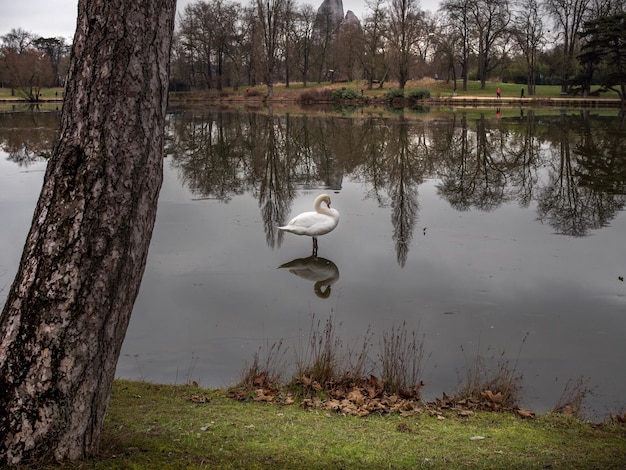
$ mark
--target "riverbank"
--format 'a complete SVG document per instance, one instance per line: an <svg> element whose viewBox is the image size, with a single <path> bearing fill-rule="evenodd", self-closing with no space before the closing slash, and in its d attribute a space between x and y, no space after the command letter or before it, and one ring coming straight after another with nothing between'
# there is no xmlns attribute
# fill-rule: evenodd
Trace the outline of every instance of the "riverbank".
<svg viewBox="0 0 626 470"><path fill-rule="evenodd" d="M617 108L621 107L621 101L617 99L601 98L583 98L573 97L551 98L532 98L527 97L523 98L492 98L477 96L454 96L456 97L439 98L435 98L428 101L435 105L462 106L483 106L498 107L502 106L525 107L529 106L542 107L571 107L594 108Z"/></svg>
<svg viewBox="0 0 626 470"><path fill-rule="evenodd" d="M394 98L391 104L396 107L420 105L424 107L553 107L608 108L619 108L623 105L616 93L601 93L597 90L592 91L599 96L588 97L563 95L557 86L537 86L535 95L522 97L520 85L499 83L487 83L484 89L480 88L480 82L469 82L467 91L454 92L452 83L430 79L408 81L403 95L410 96L415 90L427 90L431 97L415 102L401 98ZM301 83L293 83L288 87L283 84L274 85L272 98L267 96L267 87L260 85L248 88L215 90L200 92L170 92L169 97L171 105L199 105L208 103L223 104L244 104L249 107L299 103L337 105L331 96L333 91L345 89L351 93L339 93L353 95L353 99L343 100L338 103L345 106L386 106L390 104L388 95L390 91L395 89L393 83L387 83L384 88L378 86L368 90L363 82L357 82L310 85L305 86ZM502 95L498 98L496 92L500 88Z"/></svg>
<svg viewBox="0 0 626 470"><path fill-rule="evenodd" d="M527 97L521 98L503 97L499 98L476 95L454 95L450 93L440 93L436 96L418 101L417 104L427 107L447 106L458 107L491 107L495 108L507 106L512 107L570 107L593 108L621 108L621 103L620 99L591 97ZM245 92L229 93L196 92L192 93L180 92L171 92L169 96L170 105L197 105L210 103L215 104L241 104L260 107L276 104L291 104L301 102L300 95L292 92L288 93L276 92L272 98L259 94L246 95ZM389 103L385 96L364 93L362 98L341 101L340 104L348 106L364 106L368 105L387 106ZM321 98L306 104L318 104L337 105L336 101ZM393 104L398 107L411 105L407 100L396 99Z"/></svg>
<svg viewBox="0 0 626 470"><path fill-rule="evenodd" d="M506 412L485 412L465 413L452 409L439 413L419 412L404 417L399 414L383 415L374 414L363 418L327 411L305 410L297 398L293 404L279 404L251 399L233 400L223 389L203 389L193 385L175 386L116 380L105 424L99 457L52 468L91 469L136 468L235 469L270 468L274 469L381 468L479 469L546 468L556 469L621 468L626 467L626 426L617 423L591 424L568 415L550 414L528 419Z"/></svg>
<svg viewBox="0 0 626 470"><path fill-rule="evenodd" d="M406 95L413 89L424 89L429 91L432 97L416 102L425 107L540 107L621 108L622 103L615 93L589 97L562 95L556 86L538 86L536 96L521 96L519 85L496 83L488 83L485 89L480 89L478 83L470 83L467 91L453 92L451 83L429 79L423 79L407 83ZM265 107L271 105L287 105L300 104L305 94L309 104L337 105L330 97L331 91L343 88L352 89L356 95L356 99L344 100L339 104L350 106L385 106L389 104L387 93L394 88L393 84L388 84L383 88L368 89L360 82L348 83L324 83L305 86L301 83L295 83L288 87L283 84L277 84L274 88L272 97L267 97L267 88L262 85L246 88L185 92L173 91L169 92L169 103L174 106L203 106L209 104L218 105L223 104L244 105L248 107ZM0 88L0 103L25 104L39 104L62 103L62 89L43 89L39 102L32 102L10 94L10 90ZM414 105L407 100L396 99L393 104L398 107ZM502 88L501 98L497 97L495 92L496 88Z"/></svg>

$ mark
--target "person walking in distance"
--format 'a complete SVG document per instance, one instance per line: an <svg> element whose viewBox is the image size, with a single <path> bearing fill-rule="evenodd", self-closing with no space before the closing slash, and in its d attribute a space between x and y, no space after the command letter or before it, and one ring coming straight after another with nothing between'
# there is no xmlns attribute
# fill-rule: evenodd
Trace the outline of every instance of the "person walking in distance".
<svg viewBox="0 0 626 470"><path fill-rule="evenodd" d="M497 98L498 99L502 98L501 97L501 90L499 87L496 92Z"/></svg>

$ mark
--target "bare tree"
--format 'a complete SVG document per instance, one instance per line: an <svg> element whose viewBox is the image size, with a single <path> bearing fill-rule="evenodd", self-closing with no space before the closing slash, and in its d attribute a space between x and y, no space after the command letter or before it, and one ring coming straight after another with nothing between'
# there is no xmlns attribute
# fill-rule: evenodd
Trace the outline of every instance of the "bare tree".
<svg viewBox="0 0 626 470"><path fill-rule="evenodd" d="M359 21L353 12L349 11L346 15L345 19L340 26L335 44L335 55L337 63L341 66L341 78L346 78L349 82L361 77L360 70L360 65L363 61L362 58L364 47L363 34L363 30Z"/></svg>
<svg viewBox="0 0 626 470"><path fill-rule="evenodd" d="M230 51L235 46L235 26L240 13L240 6L236 3L223 0L213 0L211 6L213 21L207 26L214 31L214 49L213 53L215 58L216 72L216 88L221 91L224 85L224 81L227 80L226 73L227 66L225 61L228 59Z"/></svg>
<svg viewBox="0 0 626 470"><path fill-rule="evenodd" d="M296 11L296 18L293 25L292 36L294 42L296 55L295 60L305 88L309 77L309 72L311 65L311 57L313 42L313 36L314 24L316 16L316 12L311 4L304 4Z"/></svg>
<svg viewBox="0 0 626 470"><path fill-rule="evenodd" d="M174 22L175 0L79 0L78 19L57 144L52 152L16 278L9 292L0 321L0 466L46 457L77 459L93 455L97 450L119 354L145 266L162 178L163 142L171 40Z"/></svg>
<svg viewBox="0 0 626 470"><path fill-rule="evenodd" d="M18 53L24 52L31 44L34 38L33 34L20 28L13 29L7 34L2 36L1 38L4 46Z"/></svg>
<svg viewBox="0 0 626 470"><path fill-rule="evenodd" d="M283 23L281 30L282 30L282 37L281 41L283 46L285 85L288 89L290 85L292 54L295 48L294 43L291 41L296 19L296 8L293 0L286 0Z"/></svg>
<svg viewBox="0 0 626 470"><path fill-rule="evenodd" d="M477 37L478 45L477 49L478 55L478 73L481 83L481 89L485 88L486 80L493 65L494 53L494 45L507 33L511 17L509 5L509 0L472 0L470 4L470 9L472 21L472 27Z"/></svg>
<svg viewBox="0 0 626 470"><path fill-rule="evenodd" d="M274 76L278 62L279 57L284 16L287 6L288 0L257 0L256 2L258 15L261 29L264 49L264 80L266 84L269 98L273 96L273 88Z"/></svg>
<svg viewBox="0 0 626 470"><path fill-rule="evenodd" d="M338 9L333 8L329 2L323 2L321 6L318 8L314 24L314 57L317 67L317 80L319 84L325 77L332 82L337 68L335 63L336 55L332 52L337 42L337 35L340 25L343 20L343 7L340 12Z"/></svg>
<svg viewBox="0 0 626 470"><path fill-rule="evenodd" d="M381 79L385 75L384 71L385 67L383 60L385 47L384 33L387 19L387 12L384 6L385 0L367 0L366 3L370 13L364 18L364 43L363 66L368 82L368 89L372 89L374 80Z"/></svg>
<svg viewBox="0 0 626 470"><path fill-rule="evenodd" d="M52 72L49 61L38 51L32 45L35 35L20 28L16 28L1 37L2 45L0 49L0 73L2 85L10 87L12 96L14 96L16 92L24 98L35 102L34 86L49 86L47 82Z"/></svg>
<svg viewBox="0 0 626 470"><path fill-rule="evenodd" d="M32 47L28 47L20 53L12 49L6 49L0 54L3 71L3 80L7 85L11 87L13 96L16 94L25 99L33 102L38 100L40 87L47 87L53 85L54 81L54 77L52 65L50 59L42 52Z"/></svg>
<svg viewBox="0 0 626 470"><path fill-rule="evenodd" d="M589 5L591 0L546 0L546 7L553 18L558 40L562 43L561 56L562 60L561 64L562 80L561 86L563 93L567 91L570 77L575 68L575 58L578 50L579 36L584 21L587 17Z"/></svg>
<svg viewBox="0 0 626 470"><path fill-rule="evenodd" d="M196 85L196 75L201 81L202 85L209 89L214 88L214 75L215 65L213 60L216 39L215 28L215 18L213 5L203 1L198 1L185 7L180 23L180 30L177 37L182 45L181 51L189 62L191 85Z"/></svg>
<svg viewBox="0 0 626 470"><path fill-rule="evenodd" d="M457 91L457 61L460 62L458 55L459 55L461 50L459 37L456 30L444 18L444 22L438 29L435 39L435 57L433 61L434 69L444 73L447 84L453 80L453 90Z"/></svg>
<svg viewBox="0 0 626 470"><path fill-rule="evenodd" d="M437 17L429 11L424 11L419 20L419 33L415 48L418 64L418 70L422 73L418 73L419 79L430 72L430 64L432 63L434 54L439 42L438 37L440 30Z"/></svg>
<svg viewBox="0 0 626 470"><path fill-rule="evenodd" d="M251 32L253 29L253 21L248 20L254 16L247 14L250 9L245 9L238 5L235 5L236 13L236 17L230 27L233 40L230 46L226 49L226 53L230 61L231 75L233 82L233 90L237 90L242 81L246 68L250 66L252 53L251 48Z"/></svg>
<svg viewBox="0 0 626 470"><path fill-rule="evenodd" d="M421 20L423 13L419 8L418 0L390 0L388 36L395 72L398 79L400 89L404 89L406 84L410 77L412 58L412 52L418 41L420 36L420 32Z"/></svg>
<svg viewBox="0 0 626 470"><path fill-rule="evenodd" d="M454 36L455 41L447 41L450 47L454 47L459 50L455 55L457 56L461 70L461 76L463 81L462 90L466 91L467 87L470 59L470 55L472 51L472 37L473 31L471 26L470 13L470 4L471 0L444 0L440 9L446 14L446 28L450 30Z"/></svg>
<svg viewBox="0 0 626 470"><path fill-rule="evenodd" d="M538 62L538 54L545 40L545 35L541 9L538 0L521 0L518 5L518 9L514 16L514 20L513 35L524 57L526 63L528 95L534 95L535 91Z"/></svg>

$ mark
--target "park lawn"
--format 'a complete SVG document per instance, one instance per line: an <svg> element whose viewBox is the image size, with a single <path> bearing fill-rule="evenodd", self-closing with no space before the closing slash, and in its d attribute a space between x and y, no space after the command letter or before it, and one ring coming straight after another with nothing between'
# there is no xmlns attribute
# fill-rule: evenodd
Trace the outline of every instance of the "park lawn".
<svg viewBox="0 0 626 470"><path fill-rule="evenodd" d="M548 468L555 469L626 468L626 425L613 423L594 425L566 415L549 414L526 420L507 412L477 412L469 416L460 416L452 411L442 416L432 416L426 412L409 417L394 415L372 415L362 418L320 410L307 411L296 403L284 406L250 400L241 401L228 398L227 390L116 380L114 386L98 458L55 466L38 465L40 468L84 469L161 468L200 469L288 469L293 468L322 469L332 468L403 469L423 468L436 469L514 469Z"/></svg>
<svg viewBox="0 0 626 470"><path fill-rule="evenodd" d="M61 87L56 87L52 88L41 88L40 90L42 99L58 99L62 98L63 88ZM10 88L0 88L0 99L20 99L24 98L20 96L16 90L12 95Z"/></svg>
<svg viewBox="0 0 626 470"><path fill-rule="evenodd" d="M284 83L274 84L274 98L293 101L298 101L302 93L323 89L351 88L360 95L362 90L365 97L377 99L382 98L391 90L398 87L396 82L386 82L381 89L376 83L371 90L367 90L367 83L362 79L349 82L339 82L335 83L325 82L308 82L306 86L301 82L292 82L288 88ZM462 80L457 80L457 96L464 96L495 97L497 88L501 89L503 98L518 98L523 87L525 91L525 96L529 98L526 85L497 82L487 82L483 90L479 81L468 81L467 91L462 90ZM405 95L409 94L412 89L429 89L432 97L452 95L454 88L454 83L441 80L423 79L409 81L405 88ZM235 90L227 86L222 92L210 89L209 94L221 95L225 97L232 96L245 96L249 91L262 96L266 95L268 89L264 84L249 87L242 86ZM561 88L557 85L537 85L535 98L561 98ZM41 99L57 99L62 97L63 88L41 88ZM17 94L12 95L10 88L0 88L0 100L20 98ZM601 93L600 98L619 98L616 92ZM594 86L592 91L600 87Z"/></svg>

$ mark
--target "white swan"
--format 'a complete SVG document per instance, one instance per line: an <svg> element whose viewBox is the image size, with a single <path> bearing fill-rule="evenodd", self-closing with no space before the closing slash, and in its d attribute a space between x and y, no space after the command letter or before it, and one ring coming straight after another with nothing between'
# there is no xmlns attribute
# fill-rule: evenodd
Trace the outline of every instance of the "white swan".
<svg viewBox="0 0 626 470"><path fill-rule="evenodd" d="M278 227L279 230L290 232L299 235L311 236L313 241L313 256L317 256L318 243L317 242L317 237L328 233L335 229L339 221L339 214L337 210L331 208L331 201L330 196L326 194L322 194L317 197L314 202L314 211L301 213L290 220L287 225ZM327 207L323 207L321 203L325 203Z"/></svg>

